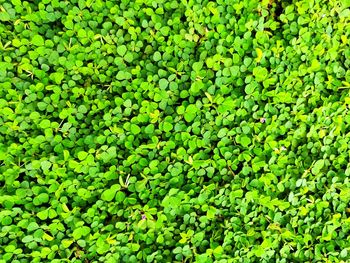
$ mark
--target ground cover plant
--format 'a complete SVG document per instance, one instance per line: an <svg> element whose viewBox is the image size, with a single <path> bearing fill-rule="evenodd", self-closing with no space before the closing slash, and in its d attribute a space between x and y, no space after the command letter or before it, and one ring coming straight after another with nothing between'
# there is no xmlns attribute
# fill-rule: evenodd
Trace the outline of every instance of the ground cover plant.
<svg viewBox="0 0 350 263"><path fill-rule="evenodd" d="M346 262L350 261L350 183L349 178L350 96L349 1L332 0L328 1L314 0L297 1L257 0L135 0L130 1L74 0L0 0L0 262L107 262Z"/></svg>

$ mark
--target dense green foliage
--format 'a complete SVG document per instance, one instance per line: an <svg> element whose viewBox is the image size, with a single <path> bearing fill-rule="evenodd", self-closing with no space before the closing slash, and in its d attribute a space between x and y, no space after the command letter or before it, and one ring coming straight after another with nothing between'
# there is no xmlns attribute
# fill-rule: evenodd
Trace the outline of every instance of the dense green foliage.
<svg viewBox="0 0 350 263"><path fill-rule="evenodd" d="M0 262L129 262L344 262L350 260L350 183L349 179L350 97L349 1L209 0L124 0L120 1L84 0L0 0Z"/></svg>

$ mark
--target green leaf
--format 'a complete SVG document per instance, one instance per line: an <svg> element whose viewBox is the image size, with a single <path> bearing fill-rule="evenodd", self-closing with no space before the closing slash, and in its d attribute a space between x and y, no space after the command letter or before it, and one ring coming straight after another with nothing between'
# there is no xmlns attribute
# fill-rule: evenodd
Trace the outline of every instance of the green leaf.
<svg viewBox="0 0 350 263"><path fill-rule="evenodd" d="M131 124L131 127L130 128L132 133L135 134L135 135L140 133L141 131L140 127L139 126L135 124Z"/></svg>
<svg viewBox="0 0 350 263"><path fill-rule="evenodd" d="M260 66L257 67L253 69L253 74L257 81L260 82L261 82L267 78L268 74L268 73L267 69Z"/></svg>
<svg viewBox="0 0 350 263"><path fill-rule="evenodd" d="M250 138L246 136L242 136L239 141L240 143L243 147L247 147L251 144L251 140Z"/></svg>
<svg viewBox="0 0 350 263"><path fill-rule="evenodd" d="M49 170L52 165L52 163L46 160L45 160L41 162L41 166L42 170L46 171Z"/></svg>
<svg viewBox="0 0 350 263"><path fill-rule="evenodd" d="M131 63L134 59L134 57L132 53L131 52L127 52L124 56L124 60L129 63Z"/></svg>
<svg viewBox="0 0 350 263"><path fill-rule="evenodd" d="M348 249L343 249L340 253L340 257L342 258L346 258L348 254L348 250L347 252Z"/></svg>
<svg viewBox="0 0 350 263"><path fill-rule="evenodd" d="M51 122L49 120L45 119L40 122L40 126L42 129L46 129L51 127Z"/></svg>
<svg viewBox="0 0 350 263"><path fill-rule="evenodd" d="M185 114L184 112L184 117L187 122L190 122L194 120L194 119L197 115L197 107L195 105L191 104L187 106L186 109Z"/></svg>
<svg viewBox="0 0 350 263"><path fill-rule="evenodd" d="M145 129L145 133L149 134L153 134L155 129L153 124L150 124L146 126Z"/></svg>
<svg viewBox="0 0 350 263"><path fill-rule="evenodd" d="M19 0L11 0L11 3L15 6L21 6L21 1Z"/></svg>
<svg viewBox="0 0 350 263"><path fill-rule="evenodd" d="M127 47L125 45L121 45L117 47L117 53L121 56L123 57L126 53L127 51Z"/></svg>
<svg viewBox="0 0 350 263"><path fill-rule="evenodd" d="M162 57L160 53L161 52L156 51L153 56L153 58L156 62L160 61Z"/></svg>
<svg viewBox="0 0 350 263"><path fill-rule="evenodd" d="M115 199L117 203L122 203L124 200L126 196L123 192L120 191L116 193Z"/></svg>
<svg viewBox="0 0 350 263"><path fill-rule="evenodd" d="M115 195L117 191L116 189L112 188L110 189L108 189L103 192L101 196L102 200L104 200L108 202L112 201L115 196Z"/></svg>
<svg viewBox="0 0 350 263"><path fill-rule="evenodd" d="M81 38L85 38L87 35L85 30L83 29L79 29L78 32L78 37Z"/></svg>
<svg viewBox="0 0 350 263"><path fill-rule="evenodd" d="M123 71L119 71L117 74L116 78L119 80L127 80L131 78L131 74L129 72Z"/></svg>
<svg viewBox="0 0 350 263"><path fill-rule="evenodd" d="M118 16L120 17L115 17L115 21L119 26L123 26L125 22L125 21L124 17L122 17Z"/></svg>
<svg viewBox="0 0 350 263"><path fill-rule="evenodd" d="M324 166L325 162L324 164L324 160L317 160L313 166L311 170L311 171L314 175L318 175Z"/></svg>
<svg viewBox="0 0 350 263"><path fill-rule="evenodd" d="M159 83L159 87L162 89L166 89L167 88L169 83L168 80L164 79L160 79Z"/></svg>
<svg viewBox="0 0 350 263"><path fill-rule="evenodd" d="M207 215L206 213L208 219L214 219L215 217L216 211L217 211L215 207L212 206L211 205L207 211Z"/></svg>
<svg viewBox="0 0 350 263"><path fill-rule="evenodd" d="M79 240L80 239L84 236L88 235L90 232L90 228L85 226L84 226L76 228L73 232L72 235L75 240Z"/></svg>
<svg viewBox="0 0 350 263"><path fill-rule="evenodd" d="M167 122L166 121L163 125L163 129L165 132L169 132L173 129L173 125L171 123Z"/></svg>
<svg viewBox="0 0 350 263"><path fill-rule="evenodd" d="M254 83L248 83L250 84L246 85L245 90L246 94L250 95L251 94L255 91L256 85L252 84Z"/></svg>
<svg viewBox="0 0 350 263"><path fill-rule="evenodd" d="M38 195L37 198L38 199L40 203L47 203L49 200L49 195L46 193L42 193Z"/></svg>
<svg viewBox="0 0 350 263"><path fill-rule="evenodd" d="M197 72L199 72L202 68L203 66L203 62L201 61L197 62L194 62L192 66L193 70Z"/></svg>
<svg viewBox="0 0 350 263"><path fill-rule="evenodd" d="M22 240L23 243L28 243L33 241L34 240L33 236L27 235L29 236L25 236Z"/></svg>
<svg viewBox="0 0 350 263"><path fill-rule="evenodd" d="M88 110L87 109L85 105L80 105L78 108L78 112L79 112L83 114L87 113Z"/></svg>
<svg viewBox="0 0 350 263"><path fill-rule="evenodd" d="M33 35L32 41L31 41L33 45L38 46L43 46L45 43L44 38L40 35L35 35L34 37Z"/></svg>
<svg viewBox="0 0 350 263"><path fill-rule="evenodd" d="M12 245L7 245L4 250L6 250L4 251L8 253L12 253L16 250L16 246Z"/></svg>
<svg viewBox="0 0 350 263"><path fill-rule="evenodd" d="M31 232L34 231L39 228L39 226L36 222L32 222L28 224L30 225L27 226L27 230Z"/></svg>
<svg viewBox="0 0 350 263"><path fill-rule="evenodd" d="M315 71L319 71L321 69L321 65L319 61L315 59L313 61L312 59L311 65L309 69L310 72Z"/></svg>
<svg viewBox="0 0 350 263"><path fill-rule="evenodd" d="M78 0L78 5L80 10L81 8L81 10L85 8L86 6L85 0Z"/></svg>
<svg viewBox="0 0 350 263"><path fill-rule="evenodd" d="M227 128L223 128L219 130L218 135L217 133L218 138L222 138L225 137L228 131L228 129Z"/></svg>
<svg viewBox="0 0 350 263"><path fill-rule="evenodd" d="M50 74L50 79L51 79L57 84L61 84L61 83L64 78L64 73L60 72L57 72Z"/></svg>
<svg viewBox="0 0 350 263"><path fill-rule="evenodd" d="M216 247L213 251L213 253L216 258L220 258L224 251L224 250L222 246L220 246Z"/></svg>
<svg viewBox="0 0 350 263"><path fill-rule="evenodd" d="M40 218L42 220L46 220L48 217L48 210L46 209L37 213L38 218Z"/></svg>
<svg viewBox="0 0 350 263"><path fill-rule="evenodd" d="M67 248L75 241L71 240L64 239L63 241L62 239L62 244L64 248Z"/></svg>
<svg viewBox="0 0 350 263"><path fill-rule="evenodd" d="M230 197L230 202L233 203L234 203L237 198L242 198L243 196L243 190L241 189L237 189L239 190L232 191L230 194L229 199Z"/></svg>
<svg viewBox="0 0 350 263"><path fill-rule="evenodd" d="M140 247L140 245L136 243L131 243L130 246L131 246L131 250L135 252L138 251L139 251Z"/></svg>
<svg viewBox="0 0 350 263"><path fill-rule="evenodd" d="M85 160L88 155L88 153L84 151L80 151L79 153L78 151L77 157L78 155L78 159L82 161L83 160Z"/></svg>

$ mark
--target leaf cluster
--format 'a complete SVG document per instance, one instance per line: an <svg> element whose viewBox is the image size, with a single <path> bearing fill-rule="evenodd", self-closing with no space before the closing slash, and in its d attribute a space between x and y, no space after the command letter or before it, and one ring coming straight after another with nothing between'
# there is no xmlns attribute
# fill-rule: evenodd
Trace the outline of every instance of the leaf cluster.
<svg viewBox="0 0 350 263"><path fill-rule="evenodd" d="M259 262L349 262L350 198L349 159L350 117L349 113L350 63L350 10L348 1L302 0L289 1L279 0L193 0L169 1L38 0L32 1L0 0L0 263L49 262L198 262L202 263Z"/></svg>

